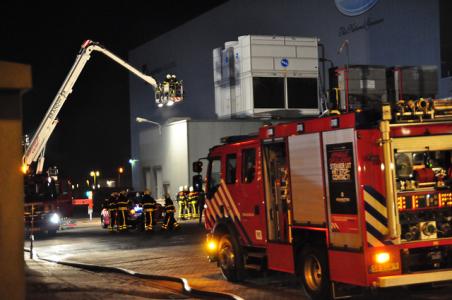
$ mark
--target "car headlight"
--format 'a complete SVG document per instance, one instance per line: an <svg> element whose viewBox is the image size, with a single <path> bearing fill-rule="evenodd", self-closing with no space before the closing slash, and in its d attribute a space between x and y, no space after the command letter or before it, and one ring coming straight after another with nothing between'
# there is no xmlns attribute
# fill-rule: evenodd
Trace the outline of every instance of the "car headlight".
<svg viewBox="0 0 452 300"><path fill-rule="evenodd" d="M53 213L50 218L51 219L49 219L51 223L56 224L58 224L60 222L60 218L58 214L57 213Z"/></svg>

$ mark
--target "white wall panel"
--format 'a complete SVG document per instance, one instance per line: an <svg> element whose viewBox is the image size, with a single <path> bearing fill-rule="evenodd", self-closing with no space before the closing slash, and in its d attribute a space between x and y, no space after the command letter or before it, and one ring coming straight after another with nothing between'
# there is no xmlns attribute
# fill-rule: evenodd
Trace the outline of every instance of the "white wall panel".
<svg viewBox="0 0 452 300"><path fill-rule="evenodd" d="M322 163L320 137L318 133L314 133L289 137L289 152L293 213L294 223L322 225L326 222L326 216L325 201L323 187Z"/></svg>

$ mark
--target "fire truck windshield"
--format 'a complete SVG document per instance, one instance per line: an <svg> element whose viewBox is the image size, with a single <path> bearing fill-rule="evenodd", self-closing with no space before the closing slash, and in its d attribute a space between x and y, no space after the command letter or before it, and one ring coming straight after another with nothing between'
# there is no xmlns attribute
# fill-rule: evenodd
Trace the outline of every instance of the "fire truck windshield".
<svg viewBox="0 0 452 300"><path fill-rule="evenodd" d="M211 193L215 191L220 184L221 176L221 162L220 158L215 158L210 161L210 165L208 177L208 189L209 193Z"/></svg>

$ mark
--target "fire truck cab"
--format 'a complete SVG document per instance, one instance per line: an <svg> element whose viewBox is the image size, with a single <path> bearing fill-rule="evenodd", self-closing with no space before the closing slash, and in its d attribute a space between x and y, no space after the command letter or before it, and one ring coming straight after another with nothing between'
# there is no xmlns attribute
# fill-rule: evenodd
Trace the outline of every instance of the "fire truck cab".
<svg viewBox="0 0 452 300"><path fill-rule="evenodd" d="M221 144L210 149L208 157L205 221L210 259L217 262L223 274L228 280L237 281L244 279L246 268L268 269L300 275L306 292L314 299L327 299L334 293L334 283L356 286L381 288L452 280L452 122L444 116L427 120L416 117L409 120L391 112L390 106L384 106L374 122L365 112L355 112L261 127L257 136L226 137Z"/></svg>

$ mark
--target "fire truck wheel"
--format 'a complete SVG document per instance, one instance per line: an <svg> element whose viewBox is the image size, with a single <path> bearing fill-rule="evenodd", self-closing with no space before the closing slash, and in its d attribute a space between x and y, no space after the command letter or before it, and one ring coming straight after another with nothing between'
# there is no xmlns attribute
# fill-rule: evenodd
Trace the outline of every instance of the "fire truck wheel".
<svg viewBox="0 0 452 300"><path fill-rule="evenodd" d="M331 295L330 288L327 259L324 249L307 246L301 251L301 259L300 272L304 288L307 293L313 300L324 299L330 299Z"/></svg>
<svg viewBox="0 0 452 300"><path fill-rule="evenodd" d="M218 258L218 262L222 273L224 277L228 280L232 282L238 282L243 280L245 271L244 264L244 260L243 255L236 239L227 234L221 237L219 245Z"/></svg>

